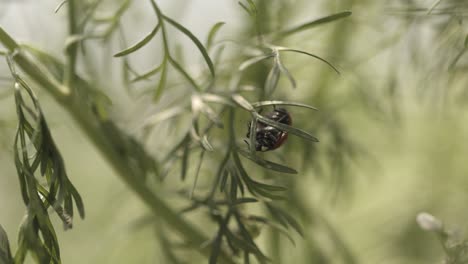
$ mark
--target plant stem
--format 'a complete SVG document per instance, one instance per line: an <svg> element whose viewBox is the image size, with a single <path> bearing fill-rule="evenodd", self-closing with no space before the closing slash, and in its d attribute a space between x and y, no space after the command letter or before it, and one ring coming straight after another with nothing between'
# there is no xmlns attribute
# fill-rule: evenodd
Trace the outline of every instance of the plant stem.
<svg viewBox="0 0 468 264"><path fill-rule="evenodd" d="M106 121L99 121L90 109L84 109L85 102L83 102L77 93L71 94L48 71L20 51L20 47L0 26L0 42L12 53L16 53L13 58L23 71L43 88L50 92L57 101L68 111L88 137L89 139L107 160L111 166L125 183L150 207L154 214L161 218L193 247L205 256L209 256L212 253L209 247L201 247L199 246L209 240L201 231L187 221L167 204L158 195L154 193L141 181L134 180L140 178L135 173L122 158L112 143L102 129ZM220 255L221 262L231 264L236 263L223 250Z"/></svg>
<svg viewBox="0 0 468 264"><path fill-rule="evenodd" d="M74 42L69 45L66 49L67 57L67 62L65 72L64 81L64 85L68 87L73 92L72 86L74 82L75 69L76 65L78 42ZM76 4L75 0L68 0L68 17L69 37L79 34L77 25L76 10Z"/></svg>

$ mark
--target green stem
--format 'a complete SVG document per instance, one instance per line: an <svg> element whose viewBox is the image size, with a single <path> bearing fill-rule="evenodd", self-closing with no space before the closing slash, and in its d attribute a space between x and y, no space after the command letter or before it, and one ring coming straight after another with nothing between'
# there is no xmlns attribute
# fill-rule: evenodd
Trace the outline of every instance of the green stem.
<svg viewBox="0 0 468 264"><path fill-rule="evenodd" d="M78 47L78 42L74 42L68 46L66 51L67 55L67 62L65 72L64 81L64 85L68 87L73 92L72 86L74 82L75 70L76 66L76 62ZM76 4L75 0L68 0L68 15L69 37L79 34L79 30L77 25L76 10Z"/></svg>
<svg viewBox="0 0 468 264"><path fill-rule="evenodd" d="M212 253L209 247L201 247L199 246L209 240L204 234L175 211L161 198L147 187L144 182L135 180L139 178L135 173L122 158L116 150L115 146L109 141L108 136L102 131L103 122L97 119L93 113L83 108L85 104L77 94L71 95L69 91L64 90L64 86L59 83L49 72L19 50L19 46L0 26L0 41L11 53L15 52L14 60L21 68L24 72L46 90L68 111L95 146L107 160L111 166L125 183L151 208L154 214L161 218L193 247L205 256L209 256ZM225 252L221 252L220 259L223 263L227 263L231 264L235 263Z"/></svg>
<svg viewBox="0 0 468 264"><path fill-rule="evenodd" d="M61 84L45 69L40 65L20 51L20 47L17 42L0 27L0 41L8 51L12 54L15 61L22 69L26 72L40 85L49 91L58 101L62 102L68 98L69 98L70 92L69 88Z"/></svg>

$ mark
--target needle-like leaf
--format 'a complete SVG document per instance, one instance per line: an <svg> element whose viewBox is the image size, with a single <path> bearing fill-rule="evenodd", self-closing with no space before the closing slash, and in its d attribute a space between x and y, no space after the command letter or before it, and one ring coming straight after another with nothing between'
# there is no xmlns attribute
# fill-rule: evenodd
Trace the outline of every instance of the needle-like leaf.
<svg viewBox="0 0 468 264"><path fill-rule="evenodd" d="M164 19L175 27L183 33L192 40L192 41L197 47L201 53L205 60L213 77L215 76L215 71L213 63L205 48L201 42L197 39L195 35L194 35L186 28L180 24L170 18L164 15Z"/></svg>
<svg viewBox="0 0 468 264"><path fill-rule="evenodd" d="M292 28L281 31L278 35L283 36L287 36L301 31L310 29L319 25L335 21L349 16L353 13L349 11L345 11L343 12L337 13L308 22Z"/></svg>
<svg viewBox="0 0 468 264"><path fill-rule="evenodd" d="M265 106L278 105L284 105L293 106L302 107L314 110L318 110L318 109L312 106L305 104L293 102L283 101L279 101L273 100L271 101L264 101L252 103L251 105L256 108L260 108Z"/></svg>
<svg viewBox="0 0 468 264"><path fill-rule="evenodd" d="M261 166L268 169L279 172L290 174L296 174L299 173L295 170L286 166L280 164L265 160L260 157L256 155L253 155L250 153L241 149L238 149L239 154L243 155L243 156Z"/></svg>
<svg viewBox="0 0 468 264"><path fill-rule="evenodd" d="M134 52L138 50L147 44L157 33L161 26L161 25L159 22L152 31L140 41L135 44L132 46L114 55L114 57L119 57L127 55Z"/></svg>
<svg viewBox="0 0 468 264"><path fill-rule="evenodd" d="M280 123L272 120L268 118L264 117L259 114L255 112L254 115L261 122L277 128L281 130L285 131L289 133L313 142L318 142L318 139L307 132L304 131L300 129L295 128L291 126Z"/></svg>
<svg viewBox="0 0 468 264"><path fill-rule="evenodd" d="M331 63L324 59L318 56L308 52L300 50L287 48L278 48L278 52L285 51L293 52L303 54L313 57L325 63L329 66L338 74L340 74L340 73L337 68L332 65Z"/></svg>
<svg viewBox="0 0 468 264"><path fill-rule="evenodd" d="M219 22L214 25L213 26L209 32L206 43L206 45L205 45L207 50L211 50L209 49L212 47L214 40L215 37L217 33L225 23L226 22Z"/></svg>

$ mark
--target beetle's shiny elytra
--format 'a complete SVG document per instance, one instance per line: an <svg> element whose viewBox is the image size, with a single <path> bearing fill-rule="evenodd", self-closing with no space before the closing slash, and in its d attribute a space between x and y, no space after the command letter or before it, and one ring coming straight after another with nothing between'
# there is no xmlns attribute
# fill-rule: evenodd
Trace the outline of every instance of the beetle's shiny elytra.
<svg viewBox="0 0 468 264"><path fill-rule="evenodd" d="M286 140L288 136L287 132L266 124L259 121L256 128L256 134L255 147L256 151L260 151L264 152L276 149L282 145ZM274 111L266 113L264 117L275 121L283 124L290 125L292 124L292 119L290 115L286 109L282 108L276 108ZM246 134L247 138L250 138L250 131L251 123L249 123L247 135Z"/></svg>

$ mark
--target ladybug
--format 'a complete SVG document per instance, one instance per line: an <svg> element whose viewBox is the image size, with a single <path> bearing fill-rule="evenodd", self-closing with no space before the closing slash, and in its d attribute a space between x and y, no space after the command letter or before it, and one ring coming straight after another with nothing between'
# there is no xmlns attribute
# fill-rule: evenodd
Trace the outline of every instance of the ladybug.
<svg viewBox="0 0 468 264"><path fill-rule="evenodd" d="M287 132L261 122L262 121L258 121L256 129L256 134L255 147L256 151L260 151L264 152L276 149L282 145L286 140L288 136ZM290 125L292 124L292 119L290 115L286 109L282 108L275 108L274 111L266 113L264 117L275 121L283 124ZM247 138L250 138L250 134L251 122L248 126Z"/></svg>

